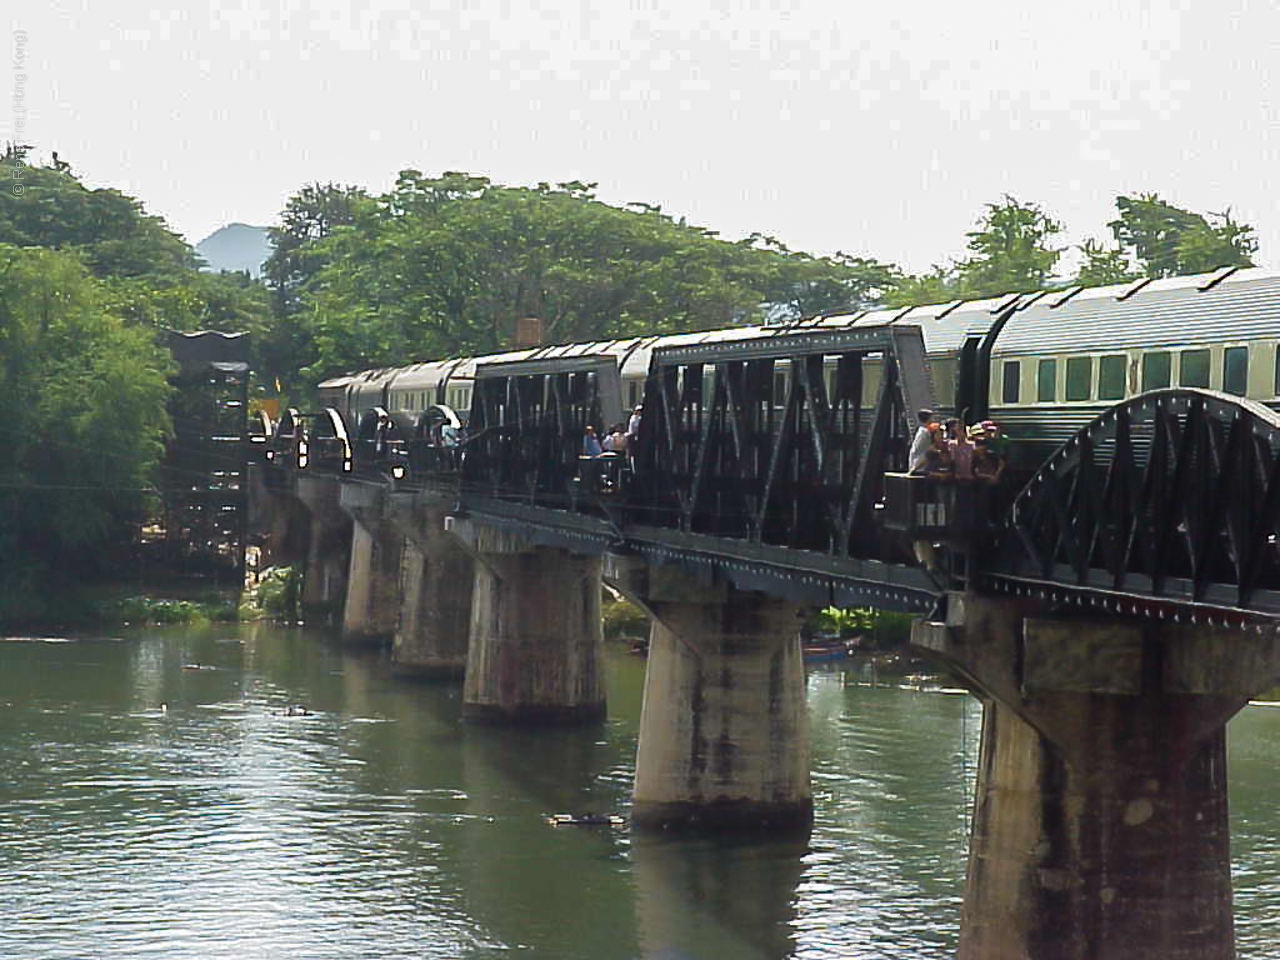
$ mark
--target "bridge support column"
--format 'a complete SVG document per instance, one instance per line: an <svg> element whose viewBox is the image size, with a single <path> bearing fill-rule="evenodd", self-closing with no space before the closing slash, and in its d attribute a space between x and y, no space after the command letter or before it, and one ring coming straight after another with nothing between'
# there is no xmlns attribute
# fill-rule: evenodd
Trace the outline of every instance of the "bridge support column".
<svg viewBox="0 0 1280 960"><path fill-rule="evenodd" d="M950 663L984 695L984 722L959 955L962 960L1157 960L1227 960L1235 958L1226 789L1225 722L1280 671L1280 642L1271 634L1126 621L1040 619L1013 602L953 597L951 624L917 624L913 642Z"/></svg>
<svg viewBox="0 0 1280 960"><path fill-rule="evenodd" d="M341 489L340 504L353 521L345 603L343 609L341 637L344 642L354 644L379 644L390 640L395 630L400 606L400 566L403 535L385 515L385 491L379 486L344 482Z"/></svg>
<svg viewBox="0 0 1280 960"><path fill-rule="evenodd" d="M632 819L639 826L708 829L806 828L812 823L813 803L809 777L810 747L804 673L796 605L759 594L732 590L723 585L702 589L672 567L647 571L647 585L636 593L653 617L636 764Z"/></svg>
<svg viewBox="0 0 1280 960"><path fill-rule="evenodd" d="M601 611L601 558L576 555L563 550L532 546L517 536L458 518L449 518L449 528L466 544L476 561L462 711L464 719L503 723L569 723L595 721L605 716Z"/></svg>
<svg viewBox="0 0 1280 960"><path fill-rule="evenodd" d="M474 564L457 539L443 529L447 508L443 503L420 502L416 494L392 494L390 510L406 536L400 574L402 595L399 619L393 642L392 670L400 675L428 678L462 678L466 664L474 578Z"/></svg>
<svg viewBox="0 0 1280 960"><path fill-rule="evenodd" d="M302 476L296 479L297 498L309 509L309 524L301 596L302 613L305 620L314 623L340 623L346 592L346 580L349 563L352 522L339 507L339 481L333 478Z"/></svg>

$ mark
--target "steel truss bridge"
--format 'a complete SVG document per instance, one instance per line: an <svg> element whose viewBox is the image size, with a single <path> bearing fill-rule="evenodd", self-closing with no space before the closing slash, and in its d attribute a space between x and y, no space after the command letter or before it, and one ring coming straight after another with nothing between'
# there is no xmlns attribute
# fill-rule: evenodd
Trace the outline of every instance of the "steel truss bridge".
<svg viewBox="0 0 1280 960"><path fill-rule="evenodd" d="M656 349L646 384L638 443L626 457L582 458L583 428L622 420L616 359L605 355L479 365L463 456L433 460L414 448L421 438L357 449L355 470L334 455L311 466L398 485L457 485L457 509L487 523L516 529L533 542L585 552L630 553L686 568L694 578L724 578L741 589L766 591L809 605L866 606L920 613L935 611L948 590L973 588L1146 617L1263 625L1280 614L1280 415L1235 396L1194 389L1159 390L1121 402L1068 440L1033 472L989 488L974 482L915 481L904 478L916 409L934 404L919 328L886 324ZM276 466L298 467L296 428L273 439ZM940 544L936 568L922 567L912 546L922 540ZM436 463L438 469L390 472L397 449L403 463ZM775 370L784 362L792 372L781 400L775 396ZM872 364L879 374L873 403L864 387Z"/></svg>

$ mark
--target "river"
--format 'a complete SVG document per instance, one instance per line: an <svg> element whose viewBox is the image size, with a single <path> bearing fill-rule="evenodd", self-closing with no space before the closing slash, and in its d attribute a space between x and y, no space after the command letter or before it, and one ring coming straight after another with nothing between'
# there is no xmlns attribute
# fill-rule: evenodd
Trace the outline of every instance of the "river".
<svg viewBox="0 0 1280 960"><path fill-rule="evenodd" d="M809 678L816 822L808 842L632 837L624 827L551 827L546 813L627 811L645 664L615 646L608 651L609 721L587 729L516 731L460 724L460 687L396 680L380 655L343 651L318 633L260 625L140 629L107 638L0 641L0 956L7 960L286 957L302 960L526 957L553 960L860 958L946 958L955 951L980 711L969 696L852 683L836 670L814 671ZM1280 936L1280 812L1273 787L1280 748L1280 709L1249 707L1229 727L1237 935L1242 959L1272 957Z"/></svg>

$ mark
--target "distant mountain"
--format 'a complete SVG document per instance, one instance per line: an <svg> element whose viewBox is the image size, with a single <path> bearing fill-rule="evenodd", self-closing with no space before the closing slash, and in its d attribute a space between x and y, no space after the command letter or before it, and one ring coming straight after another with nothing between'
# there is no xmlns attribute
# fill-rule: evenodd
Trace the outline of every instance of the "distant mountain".
<svg viewBox="0 0 1280 960"><path fill-rule="evenodd" d="M267 228L248 225L241 223L232 223L219 229L195 246L196 253L208 264L207 270L216 271L248 271L254 278L261 275L263 262L270 256L271 250Z"/></svg>

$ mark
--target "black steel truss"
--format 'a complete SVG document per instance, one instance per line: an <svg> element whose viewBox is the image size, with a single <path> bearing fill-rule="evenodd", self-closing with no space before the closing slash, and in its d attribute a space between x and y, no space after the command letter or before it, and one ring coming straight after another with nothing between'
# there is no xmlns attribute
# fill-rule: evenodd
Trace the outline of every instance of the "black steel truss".
<svg viewBox="0 0 1280 960"><path fill-rule="evenodd" d="M617 409L618 400L603 396L600 373L589 364L567 364L569 370L524 372L517 367L507 370L492 368L478 371L474 387L462 473L463 489L474 494L561 509L574 509L578 502L577 480L585 427L591 424L602 436L604 412Z"/></svg>
<svg viewBox="0 0 1280 960"><path fill-rule="evenodd" d="M1004 548L985 572L996 576L1147 600L1280 614L1280 416L1261 405L1229 395L1193 389L1169 389L1141 395L1108 411L1073 437L1050 458L1017 497L1011 509Z"/></svg>

